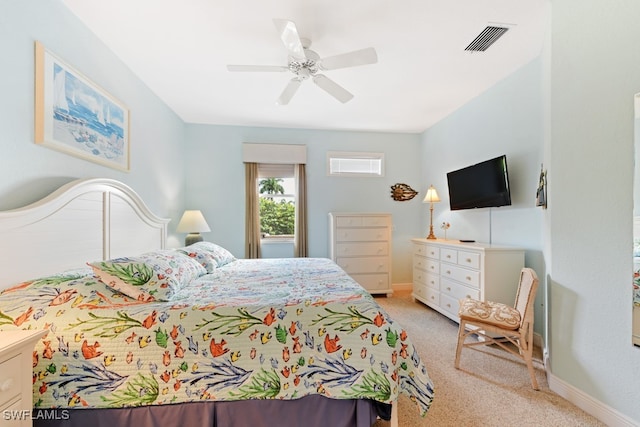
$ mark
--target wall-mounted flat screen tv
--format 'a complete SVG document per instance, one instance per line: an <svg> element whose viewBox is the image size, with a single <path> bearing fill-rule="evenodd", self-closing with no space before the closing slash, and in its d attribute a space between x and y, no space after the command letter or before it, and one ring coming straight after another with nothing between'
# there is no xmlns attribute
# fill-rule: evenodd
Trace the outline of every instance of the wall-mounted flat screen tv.
<svg viewBox="0 0 640 427"><path fill-rule="evenodd" d="M490 207L497 207L511 205L511 200L506 156L502 155L464 168L447 173L450 205L451 210L457 210Z"/></svg>

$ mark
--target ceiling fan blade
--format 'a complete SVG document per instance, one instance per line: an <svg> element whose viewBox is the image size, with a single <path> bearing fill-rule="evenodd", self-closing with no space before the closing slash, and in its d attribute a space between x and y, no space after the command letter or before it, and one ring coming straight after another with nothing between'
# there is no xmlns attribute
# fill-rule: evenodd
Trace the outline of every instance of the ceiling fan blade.
<svg viewBox="0 0 640 427"><path fill-rule="evenodd" d="M296 27L295 23L291 21L282 19L273 19L273 21L283 42L289 53L289 55L297 59L302 60L306 59L302 43Z"/></svg>
<svg viewBox="0 0 640 427"><path fill-rule="evenodd" d="M363 49L330 57L323 58L321 62L320 68L324 70L331 70L336 69L356 66L377 63L378 59L377 54L373 47Z"/></svg>
<svg viewBox="0 0 640 427"><path fill-rule="evenodd" d="M289 82L280 96L277 100L277 105L287 105L292 98L295 94L300 86L302 81L297 78L292 78Z"/></svg>
<svg viewBox="0 0 640 427"><path fill-rule="evenodd" d="M284 66L260 65L227 65L228 71L235 72L280 72L287 71L288 67Z"/></svg>
<svg viewBox="0 0 640 427"><path fill-rule="evenodd" d="M352 99L353 95L345 89L327 77L321 74L316 74L313 78L314 83L331 95L339 101L345 103Z"/></svg>

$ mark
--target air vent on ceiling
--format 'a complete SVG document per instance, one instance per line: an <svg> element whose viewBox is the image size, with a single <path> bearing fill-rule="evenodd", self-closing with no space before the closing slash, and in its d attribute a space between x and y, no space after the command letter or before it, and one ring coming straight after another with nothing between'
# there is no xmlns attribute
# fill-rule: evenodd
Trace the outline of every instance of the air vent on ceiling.
<svg viewBox="0 0 640 427"><path fill-rule="evenodd" d="M505 27L488 26L464 49L467 51L485 51L509 29Z"/></svg>

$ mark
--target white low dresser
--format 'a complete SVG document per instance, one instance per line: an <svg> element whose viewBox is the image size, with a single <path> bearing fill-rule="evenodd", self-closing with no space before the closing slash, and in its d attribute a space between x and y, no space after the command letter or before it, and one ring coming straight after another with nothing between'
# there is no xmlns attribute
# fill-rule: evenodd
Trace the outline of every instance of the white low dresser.
<svg viewBox="0 0 640 427"><path fill-rule="evenodd" d="M463 243L456 240L429 240L422 238L416 238L411 240L413 245L413 298L420 301L444 315L458 322L459 300L467 296L480 300L488 300L513 305L518 285L520 271L524 266L524 249L479 243Z"/></svg>
<svg viewBox="0 0 640 427"><path fill-rule="evenodd" d="M330 258L370 293L392 295L391 270L391 248L392 228L391 214L385 213L329 213L330 230L329 243Z"/></svg>
<svg viewBox="0 0 640 427"><path fill-rule="evenodd" d="M13 331L0 331L0 425L8 427L23 427L32 426L31 411L33 407L32 396L32 366L34 346L38 340L47 334L48 330L17 330Z"/></svg>

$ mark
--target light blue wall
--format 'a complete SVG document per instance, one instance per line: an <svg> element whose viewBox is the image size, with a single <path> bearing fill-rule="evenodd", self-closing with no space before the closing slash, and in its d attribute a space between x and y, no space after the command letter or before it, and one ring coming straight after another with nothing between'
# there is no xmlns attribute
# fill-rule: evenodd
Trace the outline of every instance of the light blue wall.
<svg viewBox="0 0 640 427"><path fill-rule="evenodd" d="M162 102L72 14L57 0L1 0L0 5L0 54L3 59L0 78L0 143L2 150L0 157L0 209L16 208L32 202L51 192L62 184L77 178L100 177L114 178L131 186L147 201L151 210L160 216L173 218L175 223L182 211L184 194L184 172L183 151L184 123ZM125 104L130 110L131 172L125 173L34 144L34 44L38 39L46 48Z"/></svg>
<svg viewBox="0 0 640 427"><path fill-rule="evenodd" d="M546 339L550 350L551 382L556 377L640 424L640 408L637 404L640 380L640 349L631 346L631 307L630 298L633 159L633 94L640 91L640 56L638 52L640 4L633 0L553 0L552 38L540 61L534 61L422 135L249 128L185 125L57 0L1 0L0 5L0 52L4 59L0 82L0 178L0 209L13 208L37 200L63 183L78 177L107 177L121 180L136 189L158 215L172 217L170 245L179 245L183 237L172 232L184 207L204 209L213 231L207 237L243 256L244 176L241 164L241 142L258 142L307 144L309 152L310 255L327 256L327 211L336 210L392 212L394 219L394 283L410 282L410 237L427 233L428 209L420 200L429 183L437 187L444 201L436 205L434 224L452 222L448 237L488 240L488 211L453 213L447 211L445 172L498 154L507 154L515 205L492 211L492 241L527 247L527 263L540 272L549 296ZM131 110L131 172L123 173L33 144L33 46L35 39L126 104ZM325 176L324 164L326 150L384 151L388 157L386 178L352 181ZM532 207L541 160L549 171L549 210ZM408 183L422 194L410 202L393 202L388 188L396 182ZM614 30L603 34L593 28ZM540 300L535 315L540 319Z"/></svg>
<svg viewBox="0 0 640 427"><path fill-rule="evenodd" d="M420 227L423 206L419 195L410 201L396 202L390 196L390 186L396 183L406 183L423 195L427 185L421 181L420 136L415 134L351 132L199 125L187 125L186 138L188 142L187 159L187 206L203 210L213 231L204 237L226 247L238 257L244 257L244 167L242 161L242 142L265 143L302 144L307 145L307 157L309 244L309 255L315 257L328 257L328 211L356 212L390 212L393 216L393 283L411 283L410 238L423 235L424 229ZM328 177L326 173L326 151L368 151L385 153L385 176L380 178L350 178ZM265 247L267 257L271 251L282 253L282 248Z"/></svg>
<svg viewBox="0 0 640 427"><path fill-rule="evenodd" d="M535 270L541 279L541 288L536 297L535 331L544 335L544 283L545 271L543 257L542 208L535 208L535 197L543 155L543 122L542 65L539 59L525 66L426 131L422 137L423 181L433 184L438 191L442 202L434 204L434 226L436 235L443 239L444 233L438 226L445 221L451 224L446 238L459 239L472 239L477 241L521 247L526 249L525 264ZM446 172L506 154L513 205L505 207L450 211Z"/></svg>
<svg viewBox="0 0 640 427"><path fill-rule="evenodd" d="M558 377L633 419L640 426L640 348L631 346L632 305L631 300L633 185L634 150L633 143L634 121L633 96L640 91L640 24L640 2L633 0L608 1L604 0L554 0L550 52L550 138L549 211L544 230L549 237L550 247L545 256L548 265L550 304L550 347L552 372Z"/></svg>

